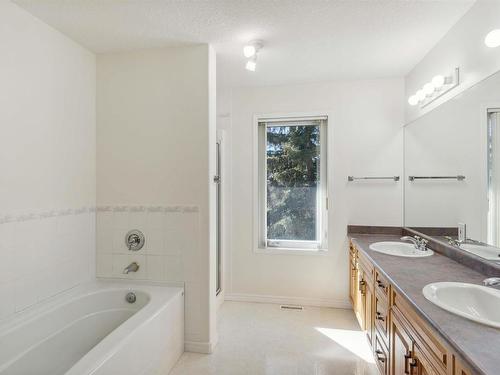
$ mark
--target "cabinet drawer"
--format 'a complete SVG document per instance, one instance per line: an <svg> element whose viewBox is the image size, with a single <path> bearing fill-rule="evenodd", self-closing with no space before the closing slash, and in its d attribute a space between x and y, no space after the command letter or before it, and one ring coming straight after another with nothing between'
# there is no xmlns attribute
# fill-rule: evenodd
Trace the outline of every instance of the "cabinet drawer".
<svg viewBox="0 0 500 375"><path fill-rule="evenodd" d="M389 358L388 351L385 345L381 339L378 333L376 333L374 342L373 349L375 360L379 369L380 373L384 375L388 375L388 371L389 365L388 366Z"/></svg>
<svg viewBox="0 0 500 375"><path fill-rule="evenodd" d="M386 278L380 274L379 270L375 270L375 289L382 295L387 299L389 298L390 294L390 285Z"/></svg>
<svg viewBox="0 0 500 375"><path fill-rule="evenodd" d="M380 335L384 341L386 345L388 345L389 339L389 308L388 303L385 297L381 296L381 294L377 291L375 294L374 312L374 316L375 326Z"/></svg>
<svg viewBox="0 0 500 375"><path fill-rule="evenodd" d="M358 259L359 265L363 271L365 276L365 281L371 285L373 285L375 271L373 266L371 262L361 253L363 252L359 252L358 255Z"/></svg>

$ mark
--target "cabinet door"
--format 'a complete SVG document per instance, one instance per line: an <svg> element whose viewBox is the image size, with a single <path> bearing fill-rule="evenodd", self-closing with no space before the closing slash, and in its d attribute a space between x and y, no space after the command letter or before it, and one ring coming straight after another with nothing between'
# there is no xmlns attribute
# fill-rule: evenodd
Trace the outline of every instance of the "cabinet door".
<svg viewBox="0 0 500 375"><path fill-rule="evenodd" d="M355 310L361 329L364 330L366 326L365 322L366 300L366 283L364 279L364 274L362 270L358 268L357 276L358 274L357 281L357 292L356 296L357 296L355 304L356 308Z"/></svg>
<svg viewBox="0 0 500 375"><path fill-rule="evenodd" d="M402 375L406 374L411 375L417 375L413 370L415 364L412 359L413 343L412 339L404 328L405 324L398 318L397 314L392 313L391 317L390 354L390 375Z"/></svg>
<svg viewBox="0 0 500 375"><path fill-rule="evenodd" d="M374 320L374 293L373 286L367 282L365 288L366 293L365 294L365 328L367 335L369 341L372 346L373 344Z"/></svg>
<svg viewBox="0 0 500 375"><path fill-rule="evenodd" d="M413 371L412 375L443 375L446 373L439 370L441 368L438 363L428 359L416 343L414 346L414 360L413 360L415 371Z"/></svg>
<svg viewBox="0 0 500 375"><path fill-rule="evenodd" d="M356 286L357 273L355 255L354 251L350 251L349 271L350 281L350 298L354 309L355 309L356 293L357 284Z"/></svg>

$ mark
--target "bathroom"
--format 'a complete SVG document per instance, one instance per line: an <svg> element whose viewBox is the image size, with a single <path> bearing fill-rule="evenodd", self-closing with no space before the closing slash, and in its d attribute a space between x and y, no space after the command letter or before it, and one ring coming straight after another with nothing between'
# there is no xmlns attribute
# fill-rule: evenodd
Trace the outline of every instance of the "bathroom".
<svg viewBox="0 0 500 375"><path fill-rule="evenodd" d="M0 161L0 375L227 375L421 375L498 375L500 366L500 219L500 129L500 0L267 1L191 0L0 0L0 122L2 138Z"/></svg>

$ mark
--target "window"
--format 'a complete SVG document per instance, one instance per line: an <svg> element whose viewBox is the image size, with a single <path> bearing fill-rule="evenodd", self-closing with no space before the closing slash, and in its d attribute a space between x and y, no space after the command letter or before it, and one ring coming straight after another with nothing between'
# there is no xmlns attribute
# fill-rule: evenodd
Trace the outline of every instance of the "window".
<svg viewBox="0 0 500 375"><path fill-rule="evenodd" d="M258 118L258 193L259 197L258 228L258 237L259 248L270 249L274 248L312 250L326 249L327 233L327 205L326 146L327 118L323 117L305 118Z"/></svg>

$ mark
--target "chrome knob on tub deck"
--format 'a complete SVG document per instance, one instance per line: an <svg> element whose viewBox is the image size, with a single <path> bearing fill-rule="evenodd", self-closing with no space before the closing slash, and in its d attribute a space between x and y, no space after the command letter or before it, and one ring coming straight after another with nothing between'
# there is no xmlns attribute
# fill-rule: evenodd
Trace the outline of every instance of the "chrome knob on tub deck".
<svg viewBox="0 0 500 375"><path fill-rule="evenodd" d="M133 262L127 266L123 271L123 274L127 274L131 272L137 272L139 268L139 264L137 262Z"/></svg>

